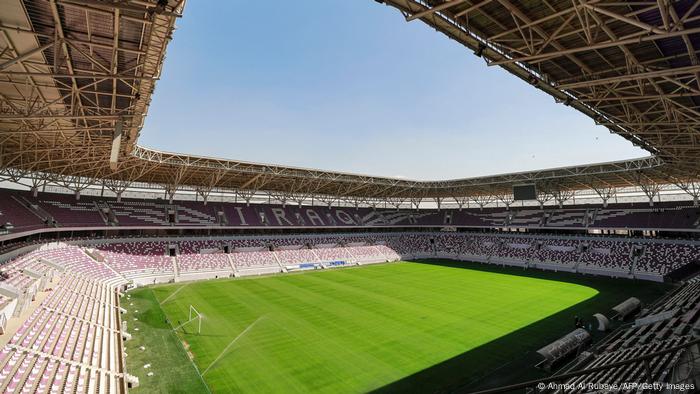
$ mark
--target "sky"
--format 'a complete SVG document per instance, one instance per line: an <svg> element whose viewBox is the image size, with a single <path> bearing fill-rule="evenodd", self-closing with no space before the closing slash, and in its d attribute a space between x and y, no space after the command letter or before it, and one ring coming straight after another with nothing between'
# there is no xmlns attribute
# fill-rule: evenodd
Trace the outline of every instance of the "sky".
<svg viewBox="0 0 700 394"><path fill-rule="evenodd" d="M139 143L153 149L223 158L419 180L442 180L627 159L649 155L572 108L554 102L553 98L499 68L488 66L468 49L418 21L408 23L397 10L370 0L323 0L285 1L197 0L188 2L169 46L161 78L157 85Z"/></svg>

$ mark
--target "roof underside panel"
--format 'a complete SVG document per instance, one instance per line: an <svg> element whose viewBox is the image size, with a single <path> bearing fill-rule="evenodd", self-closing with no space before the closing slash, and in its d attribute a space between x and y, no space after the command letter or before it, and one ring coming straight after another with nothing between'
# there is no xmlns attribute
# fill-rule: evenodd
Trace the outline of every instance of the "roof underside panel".
<svg viewBox="0 0 700 394"><path fill-rule="evenodd" d="M490 66L500 66L530 84L650 152L653 158L448 181L422 182L217 159L153 151L136 145L177 19L183 12L184 0L155 1L6 0L0 13L0 92L3 111L0 115L0 173L16 179L31 174L37 182L51 180L77 189L98 181L117 188L133 182L157 184L173 190L186 185L206 190L219 188L303 195L326 195L338 197L411 199L509 194L513 184L537 183L541 190L553 193L576 189L698 181L700 164L700 99L700 0L617 2L613 1L527 0L384 0L385 4L400 10L410 23L425 23L481 55ZM110 163L115 129L123 129L116 162Z"/></svg>

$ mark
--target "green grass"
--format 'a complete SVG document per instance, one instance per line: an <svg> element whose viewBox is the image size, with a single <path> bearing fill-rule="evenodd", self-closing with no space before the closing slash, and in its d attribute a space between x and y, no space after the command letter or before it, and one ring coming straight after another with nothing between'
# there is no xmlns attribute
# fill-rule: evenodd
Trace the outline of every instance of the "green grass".
<svg viewBox="0 0 700 394"><path fill-rule="evenodd" d="M130 300L123 302L134 339L127 342L129 372L140 377L142 388L133 392L207 392L198 374L167 324L157 301L167 300L161 307L174 326L187 320L189 304L194 305L205 317L201 336L193 333L195 325L187 325L177 333L189 346L198 368L212 392L364 392L374 390L393 391L462 384L467 378L484 377L499 366L508 363L570 331L573 313L604 310L630 295L639 295L639 284L601 279L580 280L580 276L467 265L468 269L460 263L432 262L435 264L403 263L286 275L158 286L134 291ZM143 364L151 362L152 368L144 371ZM148 348L144 353L138 349L143 343ZM612 296L601 297L601 288ZM145 376L151 370L155 376Z"/></svg>
<svg viewBox="0 0 700 394"><path fill-rule="evenodd" d="M127 355L126 362L129 374L139 377L142 386L132 391L137 392L187 393L202 393L207 392L207 388L183 348L179 339L165 319L165 315L150 289L144 289L129 293L129 297L125 296L121 298L121 304L128 312L121 317L127 322L128 330L134 337L130 340L125 341ZM150 369L145 369L143 365L151 363ZM147 376L147 372L153 372L153 376ZM145 346L145 350L140 350L141 346Z"/></svg>

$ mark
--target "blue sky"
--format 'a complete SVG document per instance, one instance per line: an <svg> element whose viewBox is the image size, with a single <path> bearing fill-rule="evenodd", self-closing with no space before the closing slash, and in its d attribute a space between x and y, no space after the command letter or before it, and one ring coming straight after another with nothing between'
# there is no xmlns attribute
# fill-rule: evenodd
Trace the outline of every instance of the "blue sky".
<svg viewBox="0 0 700 394"><path fill-rule="evenodd" d="M234 159L414 179L449 179L640 157L648 155L576 111L555 102L552 98L497 67L488 67L469 50L418 21L409 23L394 9L369 0L307 0L299 2L269 2L197 0L188 2L168 50L164 67L139 143L156 149Z"/></svg>

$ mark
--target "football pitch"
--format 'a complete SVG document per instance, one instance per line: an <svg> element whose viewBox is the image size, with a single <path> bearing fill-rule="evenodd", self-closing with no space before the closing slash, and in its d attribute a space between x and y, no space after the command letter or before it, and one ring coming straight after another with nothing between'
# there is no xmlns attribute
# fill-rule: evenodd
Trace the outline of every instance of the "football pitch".
<svg viewBox="0 0 700 394"><path fill-rule="evenodd" d="M560 319L567 321L540 331L537 338L512 340L485 354L476 351L498 343L500 338L513 338L516 332L597 296L599 291L595 286L506 273L489 269L470 269L458 265L403 262L353 268L260 277L171 284L135 290L121 300L128 313L124 316L135 339L126 342L128 372L139 377L142 386L134 392L230 392L281 393L299 392L354 393L385 389L474 351L472 359L460 364L460 370L438 371L424 383L438 385L442 374L449 373L463 376L483 374L504 363L533 344L541 345L542 336L558 337L571 330L572 314ZM203 315L201 333L197 333L197 320L172 330L188 320L191 305ZM615 302L626 298L620 293Z"/></svg>

